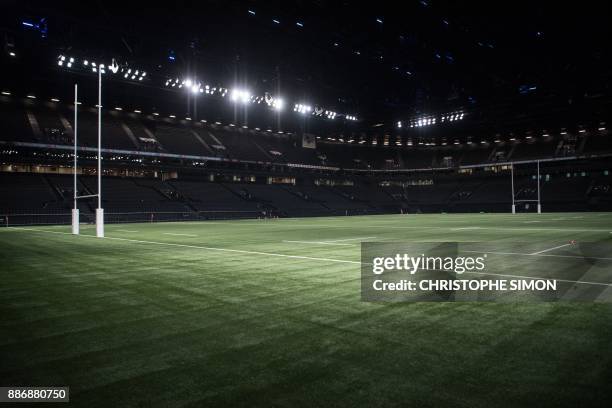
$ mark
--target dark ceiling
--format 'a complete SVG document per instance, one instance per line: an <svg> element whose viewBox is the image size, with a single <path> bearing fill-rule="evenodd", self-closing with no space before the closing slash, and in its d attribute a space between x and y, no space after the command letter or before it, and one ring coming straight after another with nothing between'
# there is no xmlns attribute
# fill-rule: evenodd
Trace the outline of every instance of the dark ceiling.
<svg viewBox="0 0 612 408"><path fill-rule="evenodd" d="M584 103L609 106L611 93L610 29L605 4L581 2L485 1L416 0L387 2L311 1L261 1L139 2L93 1L76 3L22 0L3 2L2 29L19 42L23 32L21 22L25 17L37 21L46 17L48 36L39 43L54 48L103 55L117 55L160 73L196 75L229 85L244 84L254 90L288 95L289 99L315 102L335 110L358 115L366 128L382 122L387 129L397 121L424 114L448 112L463 109L480 125L494 130L497 124L513 123L548 115L566 117L566 112ZM171 51L177 56L174 62L167 60Z"/></svg>

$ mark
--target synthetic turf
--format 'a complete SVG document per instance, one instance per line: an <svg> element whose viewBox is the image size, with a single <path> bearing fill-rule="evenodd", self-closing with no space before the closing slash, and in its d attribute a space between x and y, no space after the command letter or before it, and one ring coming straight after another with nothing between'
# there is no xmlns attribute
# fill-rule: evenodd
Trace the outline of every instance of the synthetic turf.
<svg viewBox="0 0 612 408"><path fill-rule="evenodd" d="M214 222L106 225L107 239L71 236L67 227L0 228L0 385L70 385L72 406L94 407L221 406L459 406L467 407L516 406L588 406L612 400L612 304L587 303L427 303L378 304L360 302L359 240L468 241L495 243L506 252L532 254L541 250L553 264L572 254L570 247L547 250L571 241L599 241L612 239L612 214L559 214L497 215L477 214L469 215L405 215ZM504 257L510 271L537 257L512 255ZM82 226L83 234L95 234L94 227Z"/></svg>

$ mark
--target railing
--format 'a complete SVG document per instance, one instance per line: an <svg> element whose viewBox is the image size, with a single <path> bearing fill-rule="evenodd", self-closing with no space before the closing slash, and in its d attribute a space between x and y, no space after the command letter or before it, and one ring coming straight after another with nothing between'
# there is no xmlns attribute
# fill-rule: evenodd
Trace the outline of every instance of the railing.
<svg viewBox="0 0 612 408"><path fill-rule="evenodd" d="M181 212L150 211L128 212L105 212L105 223L109 224L118 223L161 222L220 220L235 219L249 219L270 217L277 215L258 211L222 210L224 211L203 211ZM20 226L31 225L71 225L71 212L41 213L29 212L31 213L10 213L0 214L0 227ZM95 223L95 214L81 211L80 216L80 222L84 224Z"/></svg>

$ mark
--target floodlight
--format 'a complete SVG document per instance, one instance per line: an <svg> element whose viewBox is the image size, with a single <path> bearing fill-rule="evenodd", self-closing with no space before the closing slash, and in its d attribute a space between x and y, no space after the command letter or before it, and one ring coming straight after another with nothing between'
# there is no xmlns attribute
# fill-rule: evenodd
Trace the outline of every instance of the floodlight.
<svg viewBox="0 0 612 408"><path fill-rule="evenodd" d="M241 102L245 104L249 102L251 95L248 91L244 90L234 89L231 94L231 100L235 102Z"/></svg>

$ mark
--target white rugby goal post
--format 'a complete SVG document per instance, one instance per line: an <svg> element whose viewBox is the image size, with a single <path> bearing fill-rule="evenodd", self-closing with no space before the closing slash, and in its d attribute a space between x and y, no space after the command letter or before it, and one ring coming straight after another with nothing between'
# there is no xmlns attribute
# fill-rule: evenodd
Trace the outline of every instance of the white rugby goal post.
<svg viewBox="0 0 612 408"><path fill-rule="evenodd" d="M102 81L101 78L102 70L98 70L98 122L97 129L98 133L97 168L97 194L85 195L78 196L77 179L78 167L78 122L78 84L74 85L74 128L73 132L74 144L73 195L74 206L72 210L72 234L79 235L79 218L78 200L83 199L97 197L97 207L95 212L96 218L96 236L100 238L104 238L104 211L102 207L102 199L101 178L102 174L101 159L101 111L102 107L101 94Z"/></svg>
<svg viewBox="0 0 612 408"><path fill-rule="evenodd" d="M516 214L516 203L537 203L537 213L540 214L542 213L541 200L541 191L540 168L540 162L541 161L537 160L536 182L537 186L537 199L516 199L515 184L514 168L515 164L511 162L511 184L512 202L512 206L511 208L512 214Z"/></svg>

